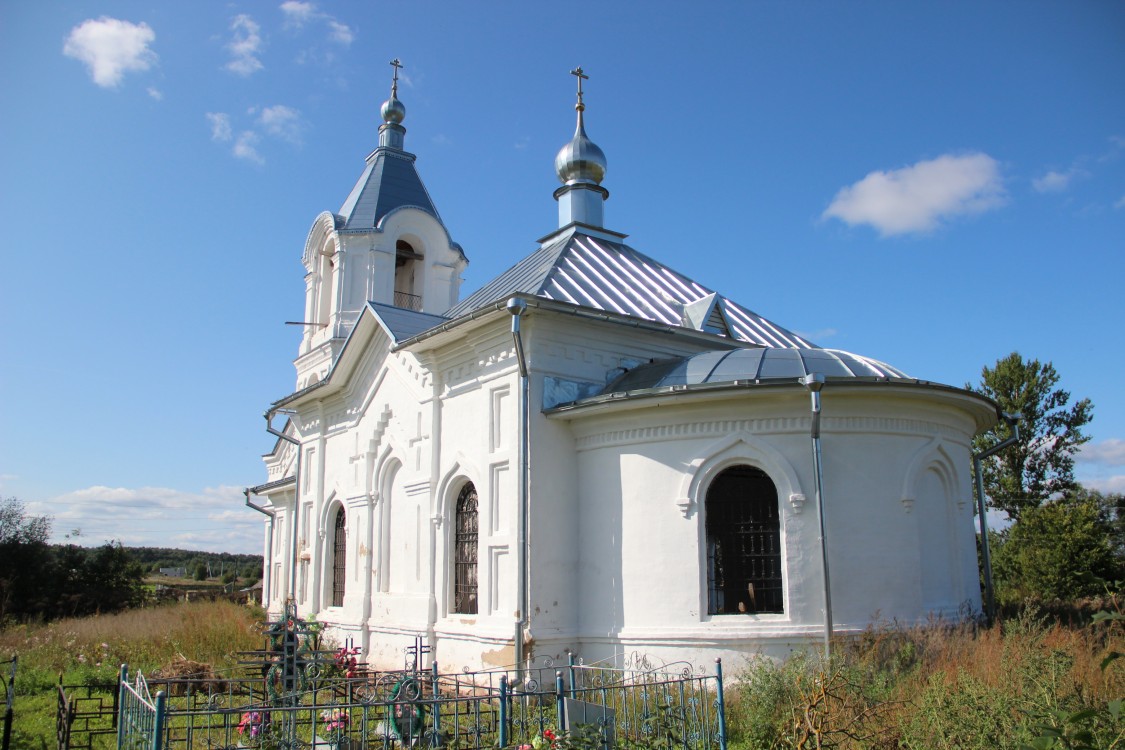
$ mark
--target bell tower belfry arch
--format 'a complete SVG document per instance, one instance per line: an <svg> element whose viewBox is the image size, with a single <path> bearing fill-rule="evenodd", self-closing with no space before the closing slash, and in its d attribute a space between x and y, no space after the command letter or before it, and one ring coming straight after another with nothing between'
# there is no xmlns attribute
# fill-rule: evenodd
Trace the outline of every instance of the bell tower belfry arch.
<svg viewBox="0 0 1125 750"><path fill-rule="evenodd" d="M305 270L305 316L302 322L304 330L296 361L298 389L322 380L368 302L437 315L443 314L458 301L461 274L469 262L460 246L453 241L416 169L416 156L404 150L406 107L398 97L400 60L390 61L394 71L390 96L381 106L378 145L365 159L365 168L337 213L324 212L314 221L307 238L302 259Z"/></svg>

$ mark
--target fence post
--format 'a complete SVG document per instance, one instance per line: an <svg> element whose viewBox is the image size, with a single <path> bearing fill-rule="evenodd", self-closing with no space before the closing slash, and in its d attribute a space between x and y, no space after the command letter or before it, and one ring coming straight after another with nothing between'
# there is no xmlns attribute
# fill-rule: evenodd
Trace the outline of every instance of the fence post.
<svg viewBox="0 0 1125 750"><path fill-rule="evenodd" d="M118 686L118 714L123 713L128 710L125 693L128 679L128 669L127 664L123 663L120 668ZM125 735L125 727L130 723L123 718L125 717L119 717L117 722L118 736L117 746L120 748L124 745Z"/></svg>
<svg viewBox="0 0 1125 750"><path fill-rule="evenodd" d="M13 706L14 698L14 681L17 669L18 656L13 654L10 662L11 666L9 678L7 682L6 699L6 706L3 723L3 736L0 742L0 747L4 750L9 750L11 734L11 730L14 714Z"/></svg>
<svg viewBox="0 0 1125 750"><path fill-rule="evenodd" d="M565 708L564 686L563 673L559 669L556 673L556 690L557 726L560 733L567 727Z"/></svg>
<svg viewBox="0 0 1125 750"><path fill-rule="evenodd" d="M151 750L161 750L163 743L164 724L166 701L166 695L165 691L159 691L155 697L155 714L153 724L153 732Z"/></svg>
<svg viewBox="0 0 1125 750"><path fill-rule="evenodd" d="M568 652L569 677L570 683L571 698L577 700L577 693L576 674L574 656L573 652Z"/></svg>
<svg viewBox="0 0 1125 750"><path fill-rule="evenodd" d="M431 737L431 746L435 748L439 747L441 734L440 729L440 703L439 680L439 668L436 658L432 663L432 687L433 709L433 721Z"/></svg>
<svg viewBox="0 0 1125 750"><path fill-rule="evenodd" d="M716 700L718 715L718 724L719 742L720 750L726 750L727 746L727 737L725 717L725 704L723 682L722 665L721 658L715 658L716 666L717 688Z"/></svg>
<svg viewBox="0 0 1125 750"><path fill-rule="evenodd" d="M506 675L501 675L499 684L500 698L499 696L500 704L499 709L500 713L499 720L499 744L500 748L505 748L508 744L508 717L507 702L508 684Z"/></svg>

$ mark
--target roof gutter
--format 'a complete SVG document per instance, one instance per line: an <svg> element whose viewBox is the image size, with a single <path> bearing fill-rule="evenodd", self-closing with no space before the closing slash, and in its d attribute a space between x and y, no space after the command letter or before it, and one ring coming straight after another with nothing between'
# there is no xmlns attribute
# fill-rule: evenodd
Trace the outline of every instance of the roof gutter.
<svg viewBox="0 0 1125 750"><path fill-rule="evenodd" d="M486 305L405 340L393 346L392 352L407 348L486 316L506 309L513 300L521 300L526 307L585 319L614 324L660 333L684 335L714 344L725 345L732 349L745 348L765 348L760 345L692 329L616 313L606 312L523 293L518 293Z"/></svg>
<svg viewBox="0 0 1125 750"><path fill-rule="evenodd" d="M543 411L547 416L563 416L579 411L617 403L676 397L686 393L711 394L719 395L725 392L780 388L806 387L802 377L727 381L729 382L665 386L622 392L607 393L559 405ZM851 386L868 387L885 387L905 386L954 395L971 396L989 404L998 413L999 408L994 401L971 391L930 381L911 379L864 376L841 378L827 377L826 382L838 388Z"/></svg>
<svg viewBox="0 0 1125 750"><path fill-rule="evenodd" d="M294 494L292 518L290 526L290 532L292 536L289 577L289 587L286 599L292 602L294 614L296 611L296 581L298 533L300 489L300 479L302 459L302 445L299 440L273 427L272 420L276 413L292 414L293 412L279 408L276 404L264 413L268 432L278 438L296 446L297 453L293 478L294 482Z"/></svg>
<svg viewBox="0 0 1125 750"><path fill-rule="evenodd" d="M244 489L245 505L269 518L266 549L266 555L264 560L262 601L260 602L264 607L271 583L272 557L274 540L275 518L275 511L253 504L250 499L251 494L257 495L258 487L249 487Z"/></svg>

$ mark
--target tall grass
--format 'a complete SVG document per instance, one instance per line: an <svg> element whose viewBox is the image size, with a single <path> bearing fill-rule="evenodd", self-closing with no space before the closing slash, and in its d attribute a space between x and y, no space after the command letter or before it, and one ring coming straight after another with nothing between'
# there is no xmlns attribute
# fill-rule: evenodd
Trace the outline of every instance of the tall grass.
<svg viewBox="0 0 1125 750"><path fill-rule="evenodd" d="M798 656L781 665L765 660L753 660L740 673L728 716L734 746L750 748L904 748L916 750L1094 747L1125 747L1125 718L1117 701L1125 696L1125 662L1103 660L1113 652L1125 652L1125 633L1120 622L1086 624L1076 627L1049 620L1031 608L1008 622L983 629L971 624L904 629L891 626L873 629L859 638L837 643L832 661L826 664L818 655Z"/></svg>
<svg viewBox="0 0 1125 750"><path fill-rule="evenodd" d="M122 663L128 664L132 672L138 669L147 671L169 662L178 654L214 665L217 670L235 666L238 652L262 648L262 638L256 626L263 618L262 612L228 602L216 601L178 604L148 609L131 610L116 614L10 626L0 632L0 654L18 654L17 693L27 694L54 685L60 673L87 681L103 678L112 681Z"/></svg>

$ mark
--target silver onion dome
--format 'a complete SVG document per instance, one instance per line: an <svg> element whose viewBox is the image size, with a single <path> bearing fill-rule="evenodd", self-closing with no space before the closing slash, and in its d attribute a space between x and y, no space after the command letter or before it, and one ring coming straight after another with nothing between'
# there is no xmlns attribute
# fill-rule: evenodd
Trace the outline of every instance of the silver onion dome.
<svg viewBox="0 0 1125 750"><path fill-rule="evenodd" d="M555 161L555 168L559 178L564 184L579 183L589 183L600 184L606 173L607 161L603 150L592 142L585 133L583 119L583 107L581 103L577 106L578 112L578 120L574 138L558 152Z"/></svg>
<svg viewBox="0 0 1125 750"><path fill-rule="evenodd" d="M401 124L405 116L406 112L405 105L393 94L390 98L382 104L380 112L384 122L394 124Z"/></svg>

